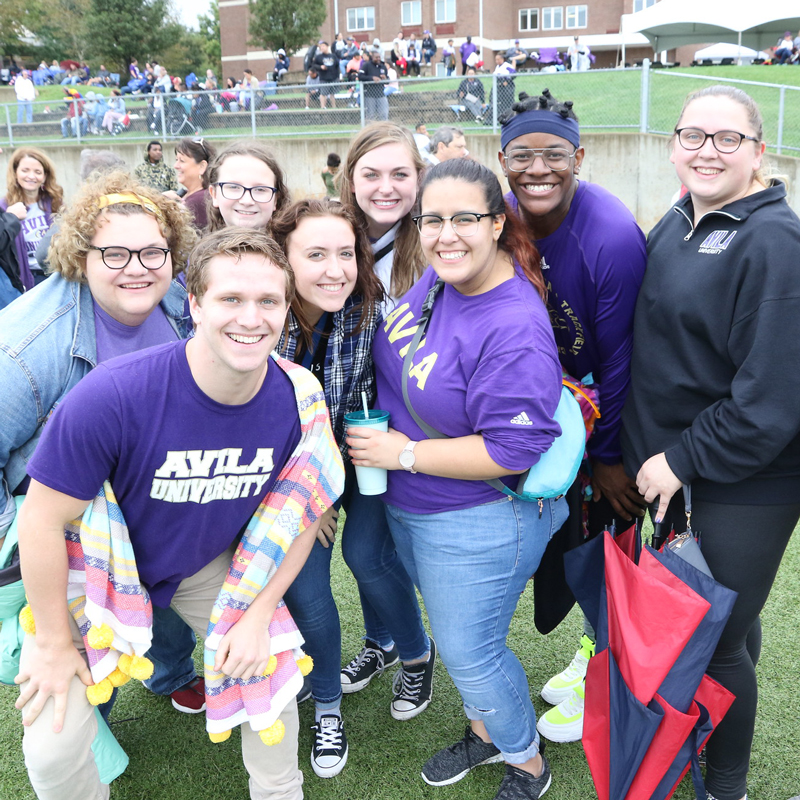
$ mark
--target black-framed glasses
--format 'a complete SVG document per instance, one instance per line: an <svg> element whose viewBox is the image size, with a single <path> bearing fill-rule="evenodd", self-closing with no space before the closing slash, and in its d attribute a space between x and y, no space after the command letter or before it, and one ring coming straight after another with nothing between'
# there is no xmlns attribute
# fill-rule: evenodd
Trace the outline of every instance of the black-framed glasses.
<svg viewBox="0 0 800 800"><path fill-rule="evenodd" d="M566 148L552 147L548 148L521 149L512 151L508 154L503 154L508 169L514 172L523 172L530 168L537 157L541 157L546 166L552 171L565 171L569 166L570 160L576 153L577 149L570 153Z"/></svg>
<svg viewBox="0 0 800 800"><path fill-rule="evenodd" d="M718 152L729 154L738 150L743 140L760 141L757 137L749 136L736 131L728 130L718 131L714 133L708 133L698 128L686 127L674 130L679 142L684 149L692 151L700 150L708 139L712 139L712 144Z"/></svg>
<svg viewBox="0 0 800 800"><path fill-rule="evenodd" d="M230 200L238 200L242 198L245 193L249 193L252 200L257 203L263 204L271 201L277 188L264 185L250 187L246 187L240 184L231 182L217 182L215 184L219 189L224 198Z"/></svg>
<svg viewBox="0 0 800 800"><path fill-rule="evenodd" d="M482 218L496 216L495 214L489 213L461 212L449 217L429 214L411 217L417 226L421 236L428 238L433 238L439 236L444 226L444 221L450 221L453 229L458 236L465 237L474 235Z"/></svg>
<svg viewBox="0 0 800 800"><path fill-rule="evenodd" d="M119 246L97 247L89 244L89 249L99 251L103 262L107 268L117 270L125 268L135 254L143 268L149 270L158 270L166 263L167 257L171 252L169 248L149 247L138 250L133 250Z"/></svg>

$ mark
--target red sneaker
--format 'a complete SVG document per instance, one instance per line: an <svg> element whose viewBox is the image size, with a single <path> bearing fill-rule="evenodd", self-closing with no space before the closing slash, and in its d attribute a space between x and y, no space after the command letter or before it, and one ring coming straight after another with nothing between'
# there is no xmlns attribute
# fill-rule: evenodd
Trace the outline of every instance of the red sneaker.
<svg viewBox="0 0 800 800"><path fill-rule="evenodd" d="M170 694L172 704L175 709L184 713L191 714L199 713L205 710L206 706L204 692L204 679L200 677L195 677L194 679L177 690Z"/></svg>

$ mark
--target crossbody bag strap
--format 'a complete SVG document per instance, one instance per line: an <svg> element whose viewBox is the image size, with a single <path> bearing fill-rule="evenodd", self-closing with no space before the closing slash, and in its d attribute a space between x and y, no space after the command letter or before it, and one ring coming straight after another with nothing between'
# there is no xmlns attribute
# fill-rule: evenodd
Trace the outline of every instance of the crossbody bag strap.
<svg viewBox="0 0 800 800"><path fill-rule="evenodd" d="M431 317L434 302L438 293L444 284L440 277L429 291L423 304L420 316L417 323L417 330L410 344L403 362L402 377L402 389L403 397L406 408L420 429L431 439L445 439L450 438L427 423L417 414L411 403L408 391L408 378L414 356L424 335ZM498 479L485 480L485 482L502 493L509 494L507 487Z"/></svg>

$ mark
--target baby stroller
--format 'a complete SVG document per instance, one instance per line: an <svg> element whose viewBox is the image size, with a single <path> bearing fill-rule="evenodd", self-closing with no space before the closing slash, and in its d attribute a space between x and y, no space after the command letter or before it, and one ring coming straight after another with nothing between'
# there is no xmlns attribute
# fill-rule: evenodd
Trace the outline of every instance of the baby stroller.
<svg viewBox="0 0 800 800"><path fill-rule="evenodd" d="M170 136L177 137L182 136L185 127L191 134L195 131L190 119L191 111L191 100L183 97L176 97L168 100L166 108L166 122L167 132Z"/></svg>

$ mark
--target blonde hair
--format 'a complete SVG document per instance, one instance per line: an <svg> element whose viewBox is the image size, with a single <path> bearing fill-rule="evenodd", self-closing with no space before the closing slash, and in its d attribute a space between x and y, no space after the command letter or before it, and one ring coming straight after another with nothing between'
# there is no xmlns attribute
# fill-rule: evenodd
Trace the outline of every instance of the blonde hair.
<svg viewBox="0 0 800 800"><path fill-rule="evenodd" d="M274 173L276 190L273 208L273 215L277 214L281 209L289 205L291 201L290 193L284 179L284 174L273 152L261 142L254 140L238 140L228 145L216 156L207 171L209 186L218 182L219 170L227 158L233 156L248 156L261 161ZM226 224L218 208L213 205L210 193L207 199L207 212L208 226L207 230L211 232L222 229Z"/></svg>
<svg viewBox="0 0 800 800"><path fill-rule="evenodd" d="M45 177L44 183L40 188L39 193L49 198L51 202L51 210L54 215L61 208L63 200L63 188L55 182L55 166L49 157L41 150L31 147L21 147L14 151L8 165L7 174L7 193L6 197L8 205L24 201L24 195L17 181L16 173L23 158L28 157L32 158L40 163L44 169Z"/></svg>
<svg viewBox="0 0 800 800"><path fill-rule="evenodd" d="M99 218L113 214L128 216L136 214L148 215L154 218L171 251L173 278L183 270L192 247L197 239L188 208L139 183L126 172L114 171L85 183L68 208L62 212L58 231L54 234L49 251L50 270L61 274L65 280L85 282L86 254L97 230ZM152 213L141 205L132 203L117 203L101 208L100 200L104 195L132 193L153 204L160 211L160 216Z"/></svg>
<svg viewBox="0 0 800 800"><path fill-rule="evenodd" d="M405 144L417 174L417 193L426 166L420 154L410 131L395 123L383 121L372 123L363 128L351 143L340 172L337 176L341 202L354 208L357 217L367 226L369 221L367 214L358 205L352 188L355 166L362 157L376 148L389 144ZM392 266L390 291L393 296L399 297L407 293L425 269L425 261L416 227L409 212L402 219L395 240Z"/></svg>

